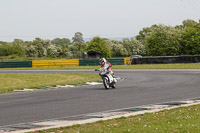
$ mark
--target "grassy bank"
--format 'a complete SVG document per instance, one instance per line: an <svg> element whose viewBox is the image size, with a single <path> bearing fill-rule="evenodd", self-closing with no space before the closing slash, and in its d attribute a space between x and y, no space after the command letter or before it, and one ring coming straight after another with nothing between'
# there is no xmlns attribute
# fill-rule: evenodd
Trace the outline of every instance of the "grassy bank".
<svg viewBox="0 0 200 133"><path fill-rule="evenodd" d="M183 64L149 64L127 65L113 65L113 69L200 69L200 63L185 63ZM57 69L96 69L100 67L100 65L98 66L79 66L63 67L45 67L29 68L0 68L0 70L41 70L48 69L46 70Z"/></svg>
<svg viewBox="0 0 200 133"><path fill-rule="evenodd" d="M46 130L34 132L35 133L88 133L169 133L180 133L184 132L195 133L199 133L200 129L200 105L193 105L195 106L176 108L178 109L166 110L155 113L148 113L141 115L134 116L126 118L124 117L116 119L104 121L101 121L93 123L81 125L77 125L70 127L61 128Z"/></svg>
<svg viewBox="0 0 200 133"><path fill-rule="evenodd" d="M20 73L17 74L0 74L0 93L6 93L11 92L16 89L31 88L39 87L52 86L58 85L73 84L79 84L92 81L96 81L100 80L100 78L98 74L81 74L75 73L77 74L65 73Z"/></svg>

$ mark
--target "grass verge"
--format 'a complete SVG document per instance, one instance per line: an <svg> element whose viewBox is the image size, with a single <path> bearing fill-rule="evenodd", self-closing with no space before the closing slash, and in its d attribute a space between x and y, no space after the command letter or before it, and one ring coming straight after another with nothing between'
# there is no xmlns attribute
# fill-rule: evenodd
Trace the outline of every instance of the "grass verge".
<svg viewBox="0 0 200 133"><path fill-rule="evenodd" d="M200 69L200 63L183 63L181 64L146 64L130 65L113 65L113 69ZM46 70L59 69L97 69L101 66L70 66L72 67L68 66L70 67L45 67L29 68L0 68L0 70L41 70L48 69Z"/></svg>
<svg viewBox="0 0 200 133"><path fill-rule="evenodd" d="M75 125L75 126L59 128L55 129L45 130L33 132L31 133L163 133L167 132L172 133L180 133L184 132L199 133L200 129L200 105L192 105L194 106L175 108L177 109L165 110L154 113L148 113L141 115L134 116L128 117L127 118L123 117L116 119L104 121L101 121L93 123L81 125Z"/></svg>
<svg viewBox="0 0 200 133"><path fill-rule="evenodd" d="M100 80L100 78L98 74L93 74L67 73L22 73L12 74L8 73L10 74L0 74L0 93L5 93L14 92L12 91L16 89L31 88L41 87L50 86L60 85L73 84L79 84L87 82L98 81Z"/></svg>

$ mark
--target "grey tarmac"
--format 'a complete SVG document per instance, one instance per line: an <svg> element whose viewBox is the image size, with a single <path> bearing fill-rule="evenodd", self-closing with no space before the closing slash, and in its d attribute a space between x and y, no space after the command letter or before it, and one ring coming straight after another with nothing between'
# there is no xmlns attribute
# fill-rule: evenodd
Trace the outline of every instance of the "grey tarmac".
<svg viewBox="0 0 200 133"><path fill-rule="evenodd" d="M28 92L8 94L0 94L0 126L12 125L15 124L54 119L79 115L84 114L92 113L131 107L136 107L145 105L175 101L189 99L193 98L200 97L200 88L199 84L200 78L200 70L196 69L191 70L185 69L175 69L171 70L114 70L117 76L125 78L124 80L117 83L117 88L113 89L105 90L103 85L90 86L86 86L64 89L66 88L52 90L42 91ZM49 73L60 72L64 73L73 72L79 72L94 73L98 74L98 72L94 72L94 70L24 70L10 71L1 70L0 73L18 73L51 72Z"/></svg>

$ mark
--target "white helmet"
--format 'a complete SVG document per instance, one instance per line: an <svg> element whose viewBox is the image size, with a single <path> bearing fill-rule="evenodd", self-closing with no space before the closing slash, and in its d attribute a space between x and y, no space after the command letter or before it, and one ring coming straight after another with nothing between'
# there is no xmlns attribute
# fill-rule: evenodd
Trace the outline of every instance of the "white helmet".
<svg viewBox="0 0 200 133"><path fill-rule="evenodd" d="M100 58L99 63L100 61L100 64L104 66L106 62L106 59L104 58Z"/></svg>

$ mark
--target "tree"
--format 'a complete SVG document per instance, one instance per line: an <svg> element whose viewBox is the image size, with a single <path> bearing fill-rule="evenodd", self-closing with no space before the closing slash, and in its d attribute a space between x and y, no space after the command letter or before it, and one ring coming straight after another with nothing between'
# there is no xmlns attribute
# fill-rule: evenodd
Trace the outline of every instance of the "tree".
<svg viewBox="0 0 200 133"><path fill-rule="evenodd" d="M184 20L183 23L183 27L186 28L190 28L188 27L193 28L199 27L197 26L199 25L198 22L196 22L193 20L187 19L189 20Z"/></svg>
<svg viewBox="0 0 200 133"><path fill-rule="evenodd" d="M25 44L23 40L21 39L13 39L15 40L11 43L13 48L13 54L19 56L25 56L26 55L25 50Z"/></svg>
<svg viewBox="0 0 200 133"><path fill-rule="evenodd" d="M47 56L47 50L50 45L51 45L51 41L49 40L43 40L39 38L35 38L35 40L31 43L28 44L25 49L26 49L26 52L27 56L34 57L42 57Z"/></svg>
<svg viewBox="0 0 200 133"><path fill-rule="evenodd" d="M109 47L110 47L111 51L112 58L113 57L118 57L127 56L128 54L127 50L126 50L122 44L122 42L120 41L105 39L104 39Z"/></svg>
<svg viewBox="0 0 200 133"><path fill-rule="evenodd" d="M147 27L142 29L139 33L140 34L136 36L136 40L139 40L144 41L147 34L151 32L152 32L152 28L155 27L156 27L156 25L152 25L154 26L151 26L151 28Z"/></svg>
<svg viewBox="0 0 200 133"><path fill-rule="evenodd" d="M8 45L4 43L5 44L0 44L0 56L8 56Z"/></svg>
<svg viewBox="0 0 200 133"><path fill-rule="evenodd" d="M161 25L155 25L151 27L150 28L150 32L148 32L145 36L145 42L147 50L147 54L151 56L170 56L179 55L181 50L179 49L181 48L180 43L181 35L182 31L178 28L173 27L169 26Z"/></svg>
<svg viewBox="0 0 200 133"><path fill-rule="evenodd" d="M83 36L81 32L76 32L74 37L72 38L73 42L72 43L69 47L70 52L70 56L74 58L81 58L83 53L83 50L86 46L85 42L84 44Z"/></svg>
<svg viewBox="0 0 200 133"><path fill-rule="evenodd" d="M46 56L51 57L58 57L62 55L63 54L62 51L63 51L61 47L56 47L56 46L52 44L51 43L47 49L46 48L47 52Z"/></svg>
<svg viewBox="0 0 200 133"><path fill-rule="evenodd" d="M73 56L75 58L81 58L83 53L83 49L87 46L86 45L85 43L76 42L72 43L69 47L69 51L70 50L72 55L70 56Z"/></svg>
<svg viewBox="0 0 200 133"><path fill-rule="evenodd" d="M73 38L72 37L73 43L77 42L82 43L84 43L83 36L84 35L80 32L76 32Z"/></svg>
<svg viewBox="0 0 200 133"><path fill-rule="evenodd" d="M13 40L12 44L17 45L23 45L24 43L25 42L21 39L14 39L14 42Z"/></svg>
<svg viewBox="0 0 200 133"><path fill-rule="evenodd" d="M200 19L198 23L193 20L189 20L189 19L183 21L182 25L178 25L174 27L163 25L152 25L151 27L143 28L136 37L136 40L140 40L144 42L145 43L148 55L156 56L160 56L179 55L193 55L200 54L200 38Z"/></svg>
<svg viewBox="0 0 200 133"><path fill-rule="evenodd" d="M133 38L131 39L126 38L122 40L122 44L124 47L124 49L125 47L128 53L128 56L133 55L146 55L146 48L144 43L143 42L145 41L139 40L134 40Z"/></svg>
<svg viewBox="0 0 200 133"><path fill-rule="evenodd" d="M74 43L69 46L69 50L72 51L80 51L86 47L86 45L87 44L83 43L76 42Z"/></svg>
<svg viewBox="0 0 200 133"><path fill-rule="evenodd" d="M56 45L58 47L64 48L68 48L68 47L71 43L69 39L65 38L60 39L62 38L56 38L52 40L51 43Z"/></svg>
<svg viewBox="0 0 200 133"><path fill-rule="evenodd" d="M109 46L105 43L107 42L99 37L94 37L87 45L87 46L85 50L90 51L88 50L92 50L96 51L101 52L103 57L107 58L111 58L111 52Z"/></svg>
<svg viewBox="0 0 200 133"><path fill-rule="evenodd" d="M14 45L11 43L9 44L1 44L0 47L0 56L11 56L9 55L14 56L25 56L25 51L23 47L19 45Z"/></svg>
<svg viewBox="0 0 200 133"><path fill-rule="evenodd" d="M196 25L196 28L192 27L187 27L185 28L181 37L181 48L182 54L187 55L199 55L200 53L200 24L198 28Z"/></svg>
<svg viewBox="0 0 200 133"><path fill-rule="evenodd" d="M0 41L0 45L3 44L7 44L7 42Z"/></svg>

